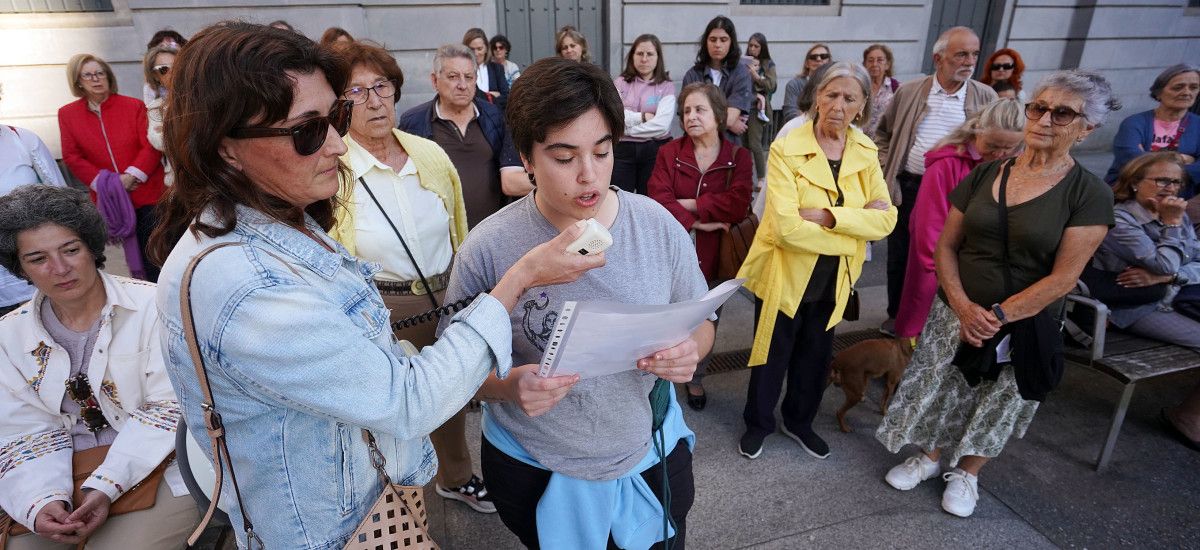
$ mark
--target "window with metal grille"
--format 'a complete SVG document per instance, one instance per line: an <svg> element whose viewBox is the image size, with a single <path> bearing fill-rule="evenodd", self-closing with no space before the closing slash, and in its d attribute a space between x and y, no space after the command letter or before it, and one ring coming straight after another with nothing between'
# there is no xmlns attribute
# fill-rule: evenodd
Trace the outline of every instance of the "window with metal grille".
<svg viewBox="0 0 1200 550"><path fill-rule="evenodd" d="M101 12L110 12L114 11L112 0L0 0L0 14L29 14L52 13Z"/></svg>
<svg viewBox="0 0 1200 550"><path fill-rule="evenodd" d="M827 6L831 5L831 0L740 0L740 4L745 5L787 5L810 6Z"/></svg>

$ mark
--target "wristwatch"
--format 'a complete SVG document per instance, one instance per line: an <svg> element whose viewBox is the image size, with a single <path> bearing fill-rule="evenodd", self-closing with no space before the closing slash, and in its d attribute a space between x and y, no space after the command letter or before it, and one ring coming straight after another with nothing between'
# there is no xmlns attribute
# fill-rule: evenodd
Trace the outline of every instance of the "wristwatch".
<svg viewBox="0 0 1200 550"><path fill-rule="evenodd" d="M1007 318L1004 311L999 303L995 303L991 306L991 310L1000 322L1002 324L1007 324L1008 322Z"/></svg>

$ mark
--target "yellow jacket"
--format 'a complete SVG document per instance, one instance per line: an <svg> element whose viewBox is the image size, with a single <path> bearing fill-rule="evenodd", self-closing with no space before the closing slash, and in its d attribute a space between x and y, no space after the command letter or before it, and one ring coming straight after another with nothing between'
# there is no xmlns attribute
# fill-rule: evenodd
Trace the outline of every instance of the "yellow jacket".
<svg viewBox="0 0 1200 550"><path fill-rule="evenodd" d="M836 305L826 328L833 328L841 317L853 284L860 276L867 242L884 238L894 229L898 210L891 204L887 210L864 209L865 205L878 198L891 203L879 162L876 145L865 134L854 128L848 129L838 181L844 200L843 207L832 207L838 196L828 160L817 142L811 120L771 146L769 155L767 195L764 214L752 245L738 275L747 279L746 287L764 302L753 343L749 365L765 364L778 311L790 317L795 315L818 257L824 255L846 257L839 264L836 288ZM802 208L824 208L832 213L837 223L830 229L802 219L797 211Z"/></svg>
<svg viewBox="0 0 1200 550"><path fill-rule="evenodd" d="M433 141L397 130L393 130L394 135L415 164L421 187L438 195L445 206L451 221L449 230L452 248L456 252L467 233L467 220L459 175L445 152ZM343 182L339 194L339 207L335 213L336 222L330 233L332 237L343 245L351 255L356 255L355 222L355 204L353 195L356 180L374 166L372 156L348 135L344 139L349 149L340 159L352 170L354 181Z"/></svg>

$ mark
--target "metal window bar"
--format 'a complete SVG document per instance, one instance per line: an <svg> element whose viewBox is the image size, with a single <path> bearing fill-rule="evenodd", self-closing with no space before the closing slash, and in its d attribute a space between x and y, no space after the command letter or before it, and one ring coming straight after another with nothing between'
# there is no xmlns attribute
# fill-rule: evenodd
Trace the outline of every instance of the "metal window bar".
<svg viewBox="0 0 1200 550"><path fill-rule="evenodd" d="M28 14L53 13L102 12L110 12L114 10L111 0L0 0L0 14Z"/></svg>
<svg viewBox="0 0 1200 550"><path fill-rule="evenodd" d="M827 6L831 4L831 0L742 0L739 2L743 5L788 5L811 6Z"/></svg>

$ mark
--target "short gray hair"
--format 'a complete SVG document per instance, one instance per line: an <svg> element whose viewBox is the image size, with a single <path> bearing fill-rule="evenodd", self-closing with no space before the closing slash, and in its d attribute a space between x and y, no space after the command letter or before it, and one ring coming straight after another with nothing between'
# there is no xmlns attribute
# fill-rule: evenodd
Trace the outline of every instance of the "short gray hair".
<svg viewBox="0 0 1200 550"><path fill-rule="evenodd" d="M20 268L20 252L16 243L19 233L49 224L59 225L75 233L84 243L92 254L97 269L103 268L105 260L104 250L107 233L105 222L86 192L74 188L43 185L25 185L0 198L0 265L22 279L29 280Z"/></svg>
<svg viewBox="0 0 1200 550"><path fill-rule="evenodd" d="M1159 95L1166 87L1170 80L1181 74L1192 72L1200 73L1200 67L1193 65L1184 63L1180 63L1169 67L1157 76L1150 88L1150 97L1157 101L1161 101Z"/></svg>
<svg viewBox="0 0 1200 550"><path fill-rule="evenodd" d="M963 32L967 32L974 36L978 37L972 28L964 26L955 26L945 31L938 37L933 46L932 51L933 54L940 54L944 53L948 46L948 43L952 35Z"/></svg>
<svg viewBox="0 0 1200 550"><path fill-rule="evenodd" d="M458 44L445 44L438 48L434 54L433 63L433 74L439 74L445 62L450 59L459 58L469 60L474 67L476 59L473 51L462 45Z"/></svg>
<svg viewBox="0 0 1200 550"><path fill-rule="evenodd" d="M870 75L862 65L851 61L842 61L829 64L827 69L820 75L820 79L815 83L812 103L808 111L809 118L815 122L818 118L817 107L817 96L827 85L835 79L845 77L850 78L858 83L863 94L864 105L860 117L870 117L871 102L872 98ZM861 123L860 119L856 117L851 123Z"/></svg>
<svg viewBox="0 0 1200 550"><path fill-rule="evenodd" d="M1109 114L1122 108L1121 102L1115 97L1110 83L1103 76L1096 72L1086 70L1074 69L1051 73L1040 82L1030 97L1033 101L1045 91L1052 88L1060 89L1078 96L1084 100L1082 115L1088 123L1094 126L1100 126L1105 122Z"/></svg>

